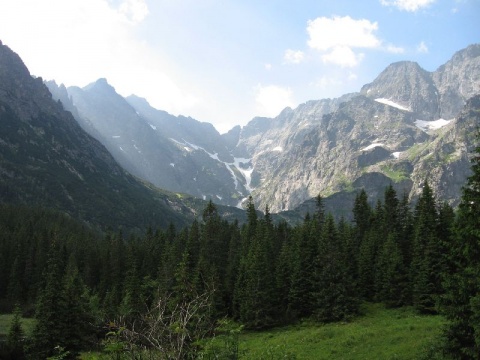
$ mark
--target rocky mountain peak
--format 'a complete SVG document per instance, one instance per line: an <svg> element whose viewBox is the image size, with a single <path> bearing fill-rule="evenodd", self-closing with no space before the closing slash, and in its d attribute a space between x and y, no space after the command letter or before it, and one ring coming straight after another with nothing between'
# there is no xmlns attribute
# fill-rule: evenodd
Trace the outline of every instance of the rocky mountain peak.
<svg viewBox="0 0 480 360"><path fill-rule="evenodd" d="M51 94L41 78L32 77L20 57L4 45L0 45L0 121L2 125L0 133L0 202L23 204L53 208L99 226L116 226L120 225L132 228L152 224L161 217L157 214L163 213L173 221L180 218L175 212L169 210L169 206L155 199L157 195L124 171L115 161L102 144L83 131L70 112L65 111L61 104L53 99ZM58 93L64 95L63 90L51 81L48 86L58 89ZM142 211L148 206L147 212Z"/></svg>
<svg viewBox="0 0 480 360"><path fill-rule="evenodd" d="M29 71L19 56L6 45L0 45L0 102L7 102L14 110L22 120L28 122L33 118L37 118L40 113L55 115L59 115L63 110L62 106L51 101L51 95L48 89L44 84L42 78L36 78L32 77ZM62 120L69 121L71 119L60 116Z"/></svg>
<svg viewBox="0 0 480 360"><path fill-rule="evenodd" d="M366 85L361 89L361 93L380 102L390 101L403 107L407 111L417 113L421 119L432 120L438 117L438 100L435 86L430 73L419 66L416 62L402 61L390 65L371 83Z"/></svg>
<svg viewBox="0 0 480 360"><path fill-rule="evenodd" d="M106 78L99 78L94 82L89 84L84 87L84 90L88 91L92 89L101 90L111 91L114 90L113 86L111 86Z"/></svg>
<svg viewBox="0 0 480 360"><path fill-rule="evenodd" d="M440 114L442 118L449 119L455 117L458 112L462 109L466 102L466 100L480 92L480 44L475 44L455 53L451 59L446 63L438 68L433 74L432 78L438 90L440 106Z"/></svg>
<svg viewBox="0 0 480 360"><path fill-rule="evenodd" d="M463 63L461 62L467 61L480 57L480 44L472 44L466 48L458 51L454 54L449 62L456 64Z"/></svg>

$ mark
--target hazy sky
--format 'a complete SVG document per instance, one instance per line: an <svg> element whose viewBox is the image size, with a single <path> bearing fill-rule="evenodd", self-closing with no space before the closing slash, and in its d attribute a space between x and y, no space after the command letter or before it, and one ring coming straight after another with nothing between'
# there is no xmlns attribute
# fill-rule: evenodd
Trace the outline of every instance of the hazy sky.
<svg viewBox="0 0 480 360"><path fill-rule="evenodd" d="M480 43L480 0L235 0L0 0L0 40L20 55L32 74L70 86L82 86L104 77L123 96L134 94L147 98L151 105L176 115L181 114L212 123L222 133L237 125L244 125L255 116L275 116L286 106L294 107L309 100L340 96L345 93L359 91L362 85L370 82L390 63L402 60L414 60L427 70L432 71L445 62L457 51L473 43Z"/></svg>

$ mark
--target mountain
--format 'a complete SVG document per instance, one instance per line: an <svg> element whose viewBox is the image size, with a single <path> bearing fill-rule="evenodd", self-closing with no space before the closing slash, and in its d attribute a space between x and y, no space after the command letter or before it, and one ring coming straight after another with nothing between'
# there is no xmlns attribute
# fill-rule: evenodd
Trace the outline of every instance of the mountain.
<svg viewBox="0 0 480 360"><path fill-rule="evenodd" d="M460 113L470 98L480 93L480 45L476 44L459 51L446 63L433 72L425 71L416 62L404 61L391 64L370 83L365 85L356 93L346 94L338 98L307 101L294 109L286 108L275 118L256 117L243 127L237 126L222 136L210 125L185 116L174 116L150 106L146 100L133 96L122 98L103 78L82 89L75 87L67 88L47 82L55 100L60 100L89 134L101 141L123 167L136 176L170 191L187 193L201 199L210 199L219 204L241 207L242 201L251 194L260 210L268 205L271 212L291 211L299 207L300 214L309 207L309 200L320 194L327 199L331 196L350 210L356 190L367 187L373 199L382 195L385 187L392 183L399 193L407 193L413 201L421 190L424 181L428 180L440 199L457 205L461 187L470 171L468 157L474 144L469 131L479 124L474 116L461 123Z"/></svg>
<svg viewBox="0 0 480 360"><path fill-rule="evenodd" d="M170 222L181 226L195 217L195 211L191 207L187 206L176 196L171 196L141 182L125 171L114 159L103 145L85 132L79 125L70 112L64 110L63 104L52 100L52 96L41 78L33 78L19 56L0 42L0 150L0 199L1 203L23 204L53 208L101 228L111 227L115 229L119 227L144 230L148 226L167 226ZM65 88L59 88L59 94L63 93L66 108L70 107L74 110L68 99Z"/></svg>
<svg viewBox="0 0 480 360"><path fill-rule="evenodd" d="M359 93L346 95L338 99L310 101L293 110L288 108L274 119L254 119L240 131L235 152L252 158L252 194L260 208L268 204L272 212L295 209L305 201L319 194L326 197L336 193L353 191L358 183L368 183L371 177L375 177L375 183L383 187L393 183L402 191L406 191L413 200L420 192L423 183L427 178L441 200L457 205L461 186L469 172L468 155L474 146L472 138L464 128L474 128L480 124L478 118L469 117L467 124L459 125L459 114L469 99L480 92L480 45L473 45L456 53L450 61L433 72L429 72L412 62L401 62L390 65L371 83L364 86ZM377 174L383 174L384 181L379 183Z"/></svg>
<svg viewBox="0 0 480 360"><path fill-rule="evenodd" d="M67 89L52 82L46 82L55 100L60 100L73 115L84 130L101 142L124 168L134 175L168 191L187 193L205 200L212 199L219 204L235 206L249 194L248 181L249 159L232 156L227 146L228 142L208 123L203 123L183 116L177 117L151 107L146 100L135 96L123 98L103 78L83 88L71 87Z"/></svg>

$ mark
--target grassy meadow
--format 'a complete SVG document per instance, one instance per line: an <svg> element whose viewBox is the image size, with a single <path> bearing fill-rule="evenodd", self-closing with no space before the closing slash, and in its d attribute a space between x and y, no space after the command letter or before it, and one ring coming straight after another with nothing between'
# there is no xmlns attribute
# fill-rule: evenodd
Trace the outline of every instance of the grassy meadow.
<svg viewBox="0 0 480 360"><path fill-rule="evenodd" d="M363 309L363 314L350 322L344 323L319 324L312 321L305 321L296 325L264 331L252 332L245 331L239 335L239 354L241 359L327 359L331 360L340 359L350 360L361 359L406 359L410 360L421 358L439 335L445 322L442 316L425 316L419 315L411 308L386 309L383 304L364 304ZM0 319L0 337L5 337L8 332L13 314L1 314ZM28 335L34 325L34 319L22 319L22 326ZM81 359L105 359L110 357L97 353L84 353ZM218 337L211 342L223 343L222 337Z"/></svg>
<svg viewBox="0 0 480 360"><path fill-rule="evenodd" d="M313 322L304 322L298 325L261 332L249 332L241 334L239 347L241 358L248 359L352 359L417 359L423 356L429 347L434 343L436 336L440 334L445 321L441 316L420 316L412 308L387 309L381 304L366 304L363 308L365 314L348 323L317 324Z"/></svg>

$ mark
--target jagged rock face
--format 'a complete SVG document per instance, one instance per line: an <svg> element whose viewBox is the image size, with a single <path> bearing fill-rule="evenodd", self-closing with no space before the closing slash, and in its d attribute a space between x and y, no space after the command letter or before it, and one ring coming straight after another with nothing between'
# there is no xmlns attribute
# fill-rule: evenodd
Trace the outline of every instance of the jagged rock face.
<svg viewBox="0 0 480 360"><path fill-rule="evenodd" d="M254 193L260 204L268 204L273 211L293 209L302 202L319 194L327 196L339 191L350 189L353 182L366 172L381 172L382 168L391 167L397 160L393 154L404 151L412 144L425 140L428 136L416 127L411 113L380 104L360 94L349 101L342 103L336 111L316 119L317 125L313 127L298 141L284 142L288 143L282 151L265 151L254 157L254 167L260 174L260 181Z"/></svg>
<svg viewBox="0 0 480 360"><path fill-rule="evenodd" d="M293 209L306 200L320 194L327 196L340 191L353 191L356 180L369 173L382 173L394 183L411 181L408 191L413 199L420 193L423 182L428 179L441 199L455 205L459 201L461 187L469 173L468 153L472 150L473 139L467 130L479 125L479 119L471 116L466 120L455 119L469 98L480 92L480 45L473 45L453 55L450 61L431 74L412 62L401 62L390 65L370 84L365 85L358 94L351 94L341 99L305 103L294 110L287 109L274 119L264 119L264 131L249 132L250 123L241 131L238 146L242 151L246 149L252 159L254 170L252 176L253 196L261 209L267 204L272 212Z"/></svg>
<svg viewBox="0 0 480 360"><path fill-rule="evenodd" d="M52 100L51 94L40 78L33 78L17 54L0 44L0 202L22 204L52 208L56 209L98 226L116 228L120 225L132 229L149 225L166 226L170 222L183 225L187 220L183 216L172 210L165 197L148 189L119 166L102 144L83 131L70 112L65 111L61 103ZM64 89L59 89L59 94L65 97ZM190 211L183 206L182 211Z"/></svg>
<svg viewBox="0 0 480 360"><path fill-rule="evenodd" d="M404 61L392 64L385 70L370 84L366 85L362 88L361 93L373 99L386 99L391 100L417 114L420 119L429 120L433 120L439 118L439 106L436 88L430 73L420 67L417 63Z"/></svg>
<svg viewBox="0 0 480 360"><path fill-rule="evenodd" d="M465 101L476 94L480 93L480 44L476 44L470 46L463 50L456 53L451 60L437 69L432 75L433 80L438 90L439 95L440 113L441 117L445 119L450 119L456 116L461 110L465 103Z"/></svg>
<svg viewBox="0 0 480 360"><path fill-rule="evenodd" d="M451 60L433 72L428 72L415 63L406 61L391 64L371 83L364 86L359 93L347 94L339 98L310 101L294 109L286 108L275 118L256 117L244 127L236 127L222 136L211 125L181 116L177 117L153 108L143 99L134 96L124 99L103 79L83 89L75 88L64 89L49 83L55 99L60 99L74 115L82 127L104 144L120 164L133 174L167 190L187 193L222 204L238 206L245 197L252 194L258 207L262 209L268 205L272 212L294 209L305 201L320 194L324 197L338 193L351 193L368 182L382 185L377 194L383 194L383 187L392 181L397 189L408 192L413 199L420 193L423 182L428 179L439 197L455 206L460 196L460 188L469 172L468 154L473 146L472 129L479 124L474 116L462 117L458 115L469 99L480 92L480 45L473 45L456 53Z"/></svg>
<svg viewBox="0 0 480 360"><path fill-rule="evenodd" d="M411 175L411 178L415 184L421 184L426 178L435 190L437 195L440 200L445 200L453 205L457 205L460 199L461 189L465 184L466 179L471 173L471 164L470 160L474 150L478 143L477 135L480 124L480 94L468 100L464 108L458 115L455 121L438 131L433 141L425 144L421 144L417 146L418 150L411 161L415 166L414 170ZM420 195L421 187L417 185L413 190L411 196L414 197Z"/></svg>
<svg viewBox="0 0 480 360"><path fill-rule="evenodd" d="M72 103L73 113L79 123L85 130L104 144L118 162L133 175L146 180L161 188L176 192L187 193L203 199L213 199L216 203L235 206L249 194L248 185L249 166L250 159L234 157L228 148L227 143L211 124L201 122L183 116L177 117L151 107L146 100L133 96L125 99L115 92L105 79L101 79L83 89L76 87L67 88L68 96L66 97L63 90L54 83L47 83L55 99Z"/></svg>

